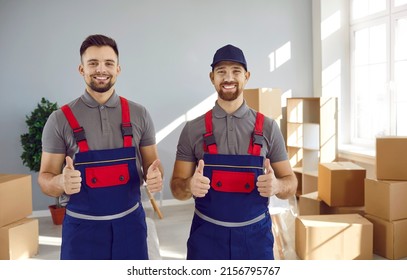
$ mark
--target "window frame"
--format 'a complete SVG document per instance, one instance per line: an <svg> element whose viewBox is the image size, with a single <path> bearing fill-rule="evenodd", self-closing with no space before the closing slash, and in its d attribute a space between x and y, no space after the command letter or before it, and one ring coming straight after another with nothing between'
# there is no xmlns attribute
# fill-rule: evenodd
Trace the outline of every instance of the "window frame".
<svg viewBox="0 0 407 280"><path fill-rule="evenodd" d="M396 93L394 88L395 54L395 33L396 21L403 18L407 18L407 3L398 7L394 7L394 0L386 1L386 10L354 20L352 18L353 13L352 9L353 5L353 0L349 1L350 15L350 23L349 27L350 45L350 98L351 102L350 115L351 115L350 122L350 139L351 145L355 145L367 148L368 149L373 149L375 144L375 139L365 139L357 137L357 108L355 86L355 32L380 24L385 24L386 32L386 76L385 95L389 96L388 99L388 116L389 120L386 129L386 134L395 135L396 133L397 118L395 97Z"/></svg>

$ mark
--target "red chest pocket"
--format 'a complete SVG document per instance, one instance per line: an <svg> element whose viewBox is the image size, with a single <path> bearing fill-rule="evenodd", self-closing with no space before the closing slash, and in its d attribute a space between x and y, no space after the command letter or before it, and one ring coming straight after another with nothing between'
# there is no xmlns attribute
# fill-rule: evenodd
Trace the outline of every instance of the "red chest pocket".
<svg viewBox="0 0 407 280"><path fill-rule="evenodd" d="M117 165L106 166L94 167L90 167L86 168L85 172L86 180L86 184L91 188L98 188L107 187L118 186L126 184L129 180L129 173L127 164L121 164Z"/></svg>
<svg viewBox="0 0 407 280"><path fill-rule="evenodd" d="M217 170L213 170L212 173L211 185L214 190L222 192L250 193L254 189L255 185L255 174L252 172L238 172Z"/></svg>

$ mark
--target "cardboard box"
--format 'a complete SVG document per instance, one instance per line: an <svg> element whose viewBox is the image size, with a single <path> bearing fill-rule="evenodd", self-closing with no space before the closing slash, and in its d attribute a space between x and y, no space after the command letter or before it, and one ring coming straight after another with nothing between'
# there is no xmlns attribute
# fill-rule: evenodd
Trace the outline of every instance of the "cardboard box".
<svg viewBox="0 0 407 280"><path fill-rule="evenodd" d="M365 212L364 206L357 206L335 207L331 207L328 205L318 197L318 192L314 192L306 194L299 196L299 215L313 215L336 214L359 214L363 216Z"/></svg>
<svg viewBox="0 0 407 280"><path fill-rule="evenodd" d="M245 89L243 93L248 106L265 115L273 119L277 120L282 118L282 111L281 96L282 94L281 89L263 88L257 88L255 89Z"/></svg>
<svg viewBox="0 0 407 280"><path fill-rule="evenodd" d="M407 219L407 181L384 181L367 178L365 180L365 209L366 213L390 221L403 219Z"/></svg>
<svg viewBox="0 0 407 280"><path fill-rule="evenodd" d="M380 137L376 139L376 178L380 180L403 180L407 181L407 137Z"/></svg>
<svg viewBox="0 0 407 280"><path fill-rule="evenodd" d="M31 175L23 174L0 174L0 227L22 219L32 214L32 182Z"/></svg>
<svg viewBox="0 0 407 280"><path fill-rule="evenodd" d="M400 220L394 221L388 221L372 215L364 215L368 220L373 223L373 252L376 254L389 259L401 259L407 257L407 219Z"/></svg>
<svg viewBox="0 0 407 280"><path fill-rule="evenodd" d="M373 225L370 221L358 214L334 214L330 215L317 215L297 216L296 220L295 237L295 244L296 252L299 258L305 260L348 260L357 259L370 260L373 256Z"/></svg>
<svg viewBox="0 0 407 280"><path fill-rule="evenodd" d="M318 192L313 192L305 194L299 196L298 207L299 211L299 215L303 216L306 215L320 215L321 213L321 208L328 207L318 196Z"/></svg>
<svg viewBox="0 0 407 280"><path fill-rule="evenodd" d="M0 228L0 260L10 260L25 259L33 256L38 253L39 243L39 226L38 219L26 218Z"/></svg>
<svg viewBox="0 0 407 280"><path fill-rule="evenodd" d="M324 202L330 206L364 206L364 180L366 177L366 169L359 166L351 162L331 162L329 163L319 163L318 170L318 192L319 196Z"/></svg>

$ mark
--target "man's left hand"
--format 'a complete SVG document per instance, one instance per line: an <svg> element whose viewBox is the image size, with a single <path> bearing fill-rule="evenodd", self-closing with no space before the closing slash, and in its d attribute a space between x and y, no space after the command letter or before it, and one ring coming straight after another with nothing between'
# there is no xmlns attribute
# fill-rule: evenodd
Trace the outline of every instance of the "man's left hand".
<svg viewBox="0 0 407 280"><path fill-rule="evenodd" d="M274 174L273 168L271 167L270 160L266 159L264 164L265 174L258 176L258 179L256 184L259 192L261 196L266 197L270 197L276 194L278 191L275 185L277 185L277 180Z"/></svg>
<svg viewBox="0 0 407 280"><path fill-rule="evenodd" d="M160 164L160 160L156 159L149 167L147 171L146 179L147 189L152 193L158 192L162 190L163 181L161 172L159 168Z"/></svg>

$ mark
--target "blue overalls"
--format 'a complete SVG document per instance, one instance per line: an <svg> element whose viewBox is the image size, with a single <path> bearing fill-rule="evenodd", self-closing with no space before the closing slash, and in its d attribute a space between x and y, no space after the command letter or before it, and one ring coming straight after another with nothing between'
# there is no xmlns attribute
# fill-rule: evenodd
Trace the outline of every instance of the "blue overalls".
<svg viewBox="0 0 407 280"><path fill-rule="evenodd" d="M136 149L132 145L132 130L128 102L125 98L121 97L123 148L99 150L89 150L84 130L77 121L70 108L66 105L61 108L73 130L80 151L75 155L74 164L75 168L81 172L82 182L80 193L71 195L67 207L62 232L61 259L121 259L148 259L147 238L147 229L145 219L145 213L140 201L140 180L136 167Z"/></svg>
<svg viewBox="0 0 407 280"><path fill-rule="evenodd" d="M252 259L274 259L273 252L273 245L274 241L271 231L271 220L268 210L268 198L260 196L256 186L257 176L264 174L263 165L264 158L260 155L263 139L263 127L264 115L257 112L255 128L250 143L247 155L232 155L218 154L215 140L212 130L212 109L205 114L206 133L204 135L204 176L209 177L211 187L204 198L195 198L195 212L187 245L187 259L241 259L245 260Z"/></svg>

